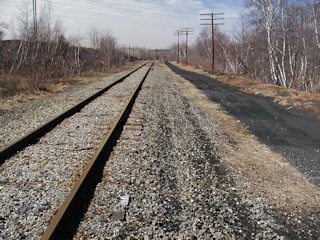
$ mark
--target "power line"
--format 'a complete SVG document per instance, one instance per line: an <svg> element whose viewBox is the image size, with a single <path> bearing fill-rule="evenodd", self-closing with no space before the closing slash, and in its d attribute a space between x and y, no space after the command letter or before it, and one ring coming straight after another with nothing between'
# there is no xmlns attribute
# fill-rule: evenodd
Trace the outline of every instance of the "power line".
<svg viewBox="0 0 320 240"><path fill-rule="evenodd" d="M199 20L210 21L210 23L203 23L200 25L206 25L211 26L212 36L212 68L213 72L215 68L214 61L214 55L215 57L214 50L215 50L214 43L214 26L217 25L222 25L225 23L214 23L215 20L222 20L225 18L214 18L214 16L220 15L224 15L224 13L210 13L206 14L199 14L202 16L209 16L212 18L201 19Z"/></svg>
<svg viewBox="0 0 320 240"><path fill-rule="evenodd" d="M166 8L152 7L148 7L145 5L141 5L134 4L134 5L126 3L117 2L116 5L107 6L104 4L100 4L100 6L94 6L86 4L86 3L79 5L79 0L77 4L68 2L52 1L51 3L53 7L59 9L72 8L73 11L69 12L73 14L75 9L79 10L75 12L79 14L84 15L88 14L93 15L100 15L119 16L119 14L123 13L123 15L127 15L127 18L132 18L132 14L128 16L128 10L131 13L135 13L152 16L157 15L165 17L164 20L173 15L178 15L185 16L186 14L190 15L190 13L165 9ZM40 6L44 6L47 4L43 1L40 1L36 4ZM3 0L7 3L14 2L12 1L7 1ZM117 13L115 15L109 13Z"/></svg>
<svg viewBox="0 0 320 240"><path fill-rule="evenodd" d="M169 19L175 15L170 15L170 11L166 14L161 14L161 10L163 12L165 11L161 9L154 9L158 11L147 11L145 10L139 11L135 5L129 14L121 7L117 10L114 5L109 8L103 5L99 8L100 7L87 6L87 4L81 5L76 5L72 3L67 2L53 1L52 4L53 9L60 9L56 15L53 11L53 16L57 17L73 19L73 18L89 20L95 20L108 18L108 21L120 22L125 23L131 23L135 22L139 24L154 26L155 24L161 26L178 27L171 23L176 22ZM37 1L37 7L38 9L47 5L42 1ZM163 17L158 18L150 17L154 15L162 15ZM74 11L69 11L69 13L63 13L65 10L70 8ZM139 14L133 14L137 12ZM79 16L75 16L76 13ZM179 14L178 12L174 14ZM31 2L34 3L34 0ZM63 7L61 6L63 3Z"/></svg>
<svg viewBox="0 0 320 240"><path fill-rule="evenodd" d="M131 12L133 8L139 10L138 12L150 14L157 15L157 13L149 11L153 10L157 12L169 13L185 15L190 15L190 12L182 12L180 7L178 11L169 10L165 7L160 7L159 5L155 6L151 1L149 3L145 4L133 3L131 4L126 1L122 2L124 1L117 0L117 2L113 4L109 4L101 2L100 6L99 7L95 7L93 8L91 4L90 4L86 6L82 5L85 10L90 9L95 9L99 10L104 9L108 11L111 9L113 9L117 11L120 9L116 8L119 6L120 8L124 7L127 9L129 6ZM67 5L75 7L80 7L81 9L81 6L75 6L72 4L68 4L68 2L62 1L63 2L55 1L53 2L55 3L64 5L63 6ZM142 11L142 9L149 10L145 11ZM152 5L153 7L149 6ZM163 15L166 16L168 15Z"/></svg>
<svg viewBox="0 0 320 240"><path fill-rule="evenodd" d="M68 2L56 1L56 0L52 2L52 6L56 6L58 8L72 7L72 9L77 9L85 11L83 12L88 12L88 10L99 11L104 13L102 14L105 14L111 12L128 11L133 12L136 13L154 15L167 16L171 16L170 13L174 14L183 15L190 15L190 13L178 11L169 10L161 7L149 7L144 4L139 4L141 5L136 4L122 3L118 1L117 2L116 4L108 5L104 5L106 4L102 2L99 6L92 6L92 4L80 3L75 4ZM42 1L40 1L41 6L46 4L46 3ZM130 9L128 10L128 6Z"/></svg>

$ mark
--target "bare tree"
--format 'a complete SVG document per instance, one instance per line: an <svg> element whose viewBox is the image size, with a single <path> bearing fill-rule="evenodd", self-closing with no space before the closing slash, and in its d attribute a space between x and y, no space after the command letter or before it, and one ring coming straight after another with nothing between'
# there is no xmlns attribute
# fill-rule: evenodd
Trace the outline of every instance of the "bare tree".
<svg viewBox="0 0 320 240"><path fill-rule="evenodd" d="M93 49L99 49L100 45L101 38L102 36L101 32L103 32L94 26L91 26L88 31L87 36L87 40L88 46L92 48Z"/></svg>
<svg viewBox="0 0 320 240"><path fill-rule="evenodd" d="M72 63L70 69L70 74L72 74L76 71L79 76L81 72L80 54L80 51L82 43L83 37L80 35L74 35L69 38L69 41L72 46L73 56L73 58Z"/></svg>
<svg viewBox="0 0 320 240"><path fill-rule="evenodd" d="M216 46L215 48L217 53L218 53L220 68L223 71L228 72L229 70L233 72L235 72L235 65L233 61L231 61L229 51L231 51L231 42L230 37L225 34L222 32L221 32L219 28L216 28L215 33L216 31L216 37L215 35L216 41Z"/></svg>
<svg viewBox="0 0 320 240"><path fill-rule="evenodd" d="M250 28L243 17L241 17L239 23L239 27L233 31L233 36L236 41L234 44L234 57L235 67L236 65L235 73L245 74L245 75L249 74L253 77L256 77L255 69L253 66L249 65L250 53L252 52L253 48L253 36L252 32Z"/></svg>
<svg viewBox="0 0 320 240"><path fill-rule="evenodd" d="M316 93L320 91L320 69L319 65L320 59L320 34L319 30L320 16L320 0L301 0L297 1L275 0L246 0L245 5L247 12L243 16L240 23L240 27L233 34L234 40L217 29L215 37L216 41L215 55L217 56L215 61L220 70L235 73L245 74L289 88L293 87L300 90ZM195 51L191 49L193 56L192 62L197 66L200 65L207 66L207 62L211 55L211 49L210 45L211 39L209 29L203 28L197 38L196 43L193 47Z"/></svg>
<svg viewBox="0 0 320 240"><path fill-rule="evenodd" d="M30 2L26 1L22 3L23 4L19 7L20 13L21 14L17 17L18 23L18 28L20 44L15 56L10 72L12 72L15 68L19 69L24 60L27 59L30 43L30 39L32 34L31 31L31 9Z"/></svg>
<svg viewBox="0 0 320 240"><path fill-rule="evenodd" d="M199 50L201 55L209 59L211 58L212 54L212 39L211 28L209 27L203 27L200 32L196 40L197 46L197 50Z"/></svg>

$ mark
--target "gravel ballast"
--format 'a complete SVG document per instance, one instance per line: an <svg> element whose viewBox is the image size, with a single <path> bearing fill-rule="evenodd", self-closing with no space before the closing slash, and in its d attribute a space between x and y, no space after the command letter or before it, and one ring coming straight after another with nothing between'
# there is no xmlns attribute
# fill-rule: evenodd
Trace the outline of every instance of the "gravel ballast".
<svg viewBox="0 0 320 240"><path fill-rule="evenodd" d="M1 167L1 173L0 198L2 199L0 207L1 211L1 232L0 237L16 239L25 238L37 238L41 236L49 222L52 216L57 210L82 172L90 158L99 145L100 142L109 130L110 126L123 108L132 92L137 87L147 70L146 66L139 71L133 74L121 83L115 86L99 98L93 101L79 112L64 121L53 130L47 134L36 144L28 147L11 158L6 161Z"/></svg>

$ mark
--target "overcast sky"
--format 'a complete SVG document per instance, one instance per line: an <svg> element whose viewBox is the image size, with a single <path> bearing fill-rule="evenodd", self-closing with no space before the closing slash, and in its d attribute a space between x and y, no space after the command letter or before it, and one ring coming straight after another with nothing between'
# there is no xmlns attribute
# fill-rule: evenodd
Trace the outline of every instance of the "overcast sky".
<svg viewBox="0 0 320 240"><path fill-rule="evenodd" d="M56 19L62 20L66 36L77 35L81 35L85 36L91 26L95 26L100 29L106 31L111 31L118 40L119 44L143 47L154 49L161 49L166 48L176 41L177 43L177 38L174 34L174 30L178 30L182 28L193 28L194 34L190 35L188 41L193 42L202 28L201 23L207 22L199 20L205 16L200 16L200 13L216 13L223 12L225 16L216 16L225 18L222 20L216 21L225 24L220 26L221 30L228 33L232 31L237 24L240 12L243 11L243 0L70 0L66 1L60 0L51 0L52 8L52 16ZM32 0L0 0L0 22L3 21L11 25L14 20L19 13L18 7L22 2L29 1L32 10ZM37 0L37 8L39 13L41 7L48 3L46 0Z"/></svg>

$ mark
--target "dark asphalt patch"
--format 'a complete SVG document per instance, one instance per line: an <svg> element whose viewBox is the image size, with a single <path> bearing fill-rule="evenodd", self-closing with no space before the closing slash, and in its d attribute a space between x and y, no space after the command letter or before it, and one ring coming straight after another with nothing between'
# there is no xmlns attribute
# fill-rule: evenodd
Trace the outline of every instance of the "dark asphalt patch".
<svg viewBox="0 0 320 240"><path fill-rule="evenodd" d="M210 100L218 103L227 111L246 125L250 131L258 137L260 141L267 145L275 151L281 154L290 162L300 170L313 178L315 183L320 185L320 122L314 117L304 111L293 108L289 109L276 103L273 98L243 92L237 88L223 83L206 76L189 71L183 70L175 66L168 62L165 64L174 72L187 80L200 90L203 91Z"/></svg>

